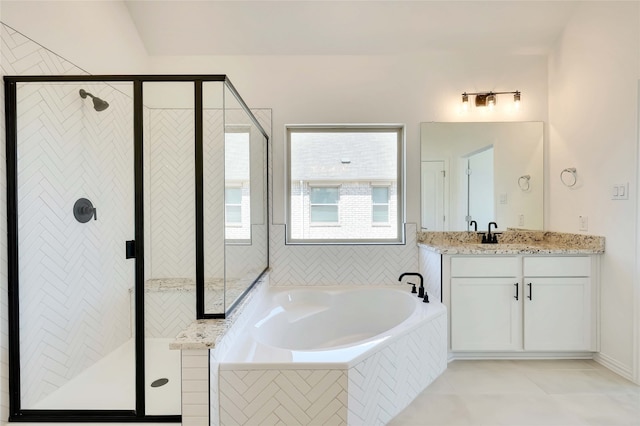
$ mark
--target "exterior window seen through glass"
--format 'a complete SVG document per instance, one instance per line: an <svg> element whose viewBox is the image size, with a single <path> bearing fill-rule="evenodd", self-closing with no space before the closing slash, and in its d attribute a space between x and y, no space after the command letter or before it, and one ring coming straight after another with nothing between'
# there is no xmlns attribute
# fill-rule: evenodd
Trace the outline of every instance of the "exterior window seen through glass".
<svg viewBox="0 0 640 426"><path fill-rule="evenodd" d="M339 201L339 187L310 187L310 194L311 216L311 222L336 223L339 221L338 205Z"/></svg>
<svg viewBox="0 0 640 426"><path fill-rule="evenodd" d="M242 188L225 188L225 205L226 223L241 223L242 221L241 207L242 201Z"/></svg>
<svg viewBox="0 0 640 426"><path fill-rule="evenodd" d="M389 187L377 187L373 186L372 189L372 221L375 223L389 223Z"/></svg>

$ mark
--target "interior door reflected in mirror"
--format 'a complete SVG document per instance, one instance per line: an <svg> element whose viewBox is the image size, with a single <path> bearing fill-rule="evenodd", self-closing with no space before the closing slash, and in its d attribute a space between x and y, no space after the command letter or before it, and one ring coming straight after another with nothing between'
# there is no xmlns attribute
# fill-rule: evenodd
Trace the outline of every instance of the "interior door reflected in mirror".
<svg viewBox="0 0 640 426"><path fill-rule="evenodd" d="M489 222L498 222L500 232L512 228L543 230L543 201L544 197L543 168L543 122L437 123L421 123L421 226L423 230L436 231L470 231L469 223L474 220L478 223L478 230L485 230ZM520 185L523 176L527 176L527 185Z"/></svg>

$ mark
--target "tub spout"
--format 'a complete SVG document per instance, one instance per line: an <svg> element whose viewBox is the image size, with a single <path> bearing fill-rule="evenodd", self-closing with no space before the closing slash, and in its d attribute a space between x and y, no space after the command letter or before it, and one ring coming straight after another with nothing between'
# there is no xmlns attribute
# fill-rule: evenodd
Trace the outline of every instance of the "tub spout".
<svg viewBox="0 0 640 426"><path fill-rule="evenodd" d="M418 293L418 297L425 297L425 292L423 284L423 278L421 274L420 273L412 272L406 272L404 273L403 273L399 276L398 281L402 281L403 277L408 276L415 276L419 277L420 281ZM412 292L413 293L415 293L415 284L411 283L408 283L413 285L414 286ZM428 297L427 300L428 302Z"/></svg>

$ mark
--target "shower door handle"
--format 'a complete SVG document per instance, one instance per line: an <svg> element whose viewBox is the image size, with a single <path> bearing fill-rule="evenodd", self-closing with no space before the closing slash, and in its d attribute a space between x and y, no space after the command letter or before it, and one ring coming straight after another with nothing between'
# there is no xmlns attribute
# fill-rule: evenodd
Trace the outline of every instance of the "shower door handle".
<svg viewBox="0 0 640 426"><path fill-rule="evenodd" d="M126 259L136 258L136 249L135 240L128 240L130 241L126 241Z"/></svg>

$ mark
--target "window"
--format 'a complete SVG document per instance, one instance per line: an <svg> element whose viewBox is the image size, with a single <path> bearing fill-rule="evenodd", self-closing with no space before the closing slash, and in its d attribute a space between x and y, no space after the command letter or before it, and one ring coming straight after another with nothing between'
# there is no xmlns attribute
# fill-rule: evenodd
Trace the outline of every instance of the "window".
<svg viewBox="0 0 640 426"><path fill-rule="evenodd" d="M242 224L242 187L226 187L225 190L225 221L227 225L238 225L238 226Z"/></svg>
<svg viewBox="0 0 640 426"><path fill-rule="evenodd" d="M385 186L372 186L372 220L373 224L389 224L389 187Z"/></svg>
<svg viewBox="0 0 640 426"><path fill-rule="evenodd" d="M404 129L402 125L290 125L286 127L287 143L287 243L398 243L404 241L403 184Z"/></svg>
<svg viewBox="0 0 640 426"><path fill-rule="evenodd" d="M310 187L310 219L312 224L317 223L327 224L328 223L339 223L339 187Z"/></svg>

